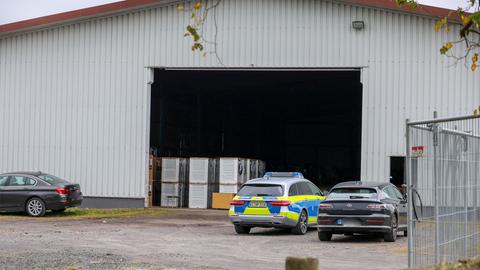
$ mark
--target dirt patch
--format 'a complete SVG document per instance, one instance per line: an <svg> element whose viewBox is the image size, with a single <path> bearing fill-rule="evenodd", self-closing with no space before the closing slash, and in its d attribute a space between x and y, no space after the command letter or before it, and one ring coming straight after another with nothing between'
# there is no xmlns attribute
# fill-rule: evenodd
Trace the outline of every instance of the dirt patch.
<svg viewBox="0 0 480 270"><path fill-rule="evenodd" d="M365 236L335 236L331 242L319 242L315 229L302 236L292 235L285 230L255 228L250 235L235 235L232 225L227 222L226 211L204 210L177 210L157 217L140 216L127 218L66 220L34 219L29 218L20 220L12 219L0 220L0 247L4 252L0 253L0 269L65 269L70 266L79 269L283 269L286 256L309 256L319 258L320 269L403 269L407 267L407 255L402 251L406 245L406 238L399 235L396 243L386 243L377 238Z"/></svg>

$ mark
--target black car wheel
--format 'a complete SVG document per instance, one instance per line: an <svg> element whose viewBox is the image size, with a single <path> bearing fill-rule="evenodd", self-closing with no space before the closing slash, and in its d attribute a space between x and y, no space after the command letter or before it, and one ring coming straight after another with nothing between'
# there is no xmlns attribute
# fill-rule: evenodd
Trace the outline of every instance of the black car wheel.
<svg viewBox="0 0 480 270"><path fill-rule="evenodd" d="M33 217L39 217L45 215L46 210L45 203L39 198L38 198L35 197L28 200L25 207L28 214L29 215Z"/></svg>
<svg viewBox="0 0 480 270"><path fill-rule="evenodd" d="M238 225L234 225L235 230L237 234L249 234L249 233L251 229L251 227L242 226Z"/></svg>
<svg viewBox="0 0 480 270"><path fill-rule="evenodd" d="M395 214L392 217L391 226L390 231L384 235L384 241L387 242L395 242L397 237L397 231L398 227L397 218Z"/></svg>
<svg viewBox="0 0 480 270"><path fill-rule="evenodd" d="M292 232L293 234L302 235L306 234L308 230L308 216L305 210L303 210L300 215L296 225L292 230Z"/></svg>
<svg viewBox="0 0 480 270"><path fill-rule="evenodd" d="M319 231L318 234L319 240L322 241L331 241L332 237L332 233L331 232Z"/></svg>

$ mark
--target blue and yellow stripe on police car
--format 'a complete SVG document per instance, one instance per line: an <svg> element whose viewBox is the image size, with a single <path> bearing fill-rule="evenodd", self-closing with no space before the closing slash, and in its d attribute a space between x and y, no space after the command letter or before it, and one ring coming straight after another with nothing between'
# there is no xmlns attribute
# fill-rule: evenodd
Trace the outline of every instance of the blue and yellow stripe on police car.
<svg viewBox="0 0 480 270"><path fill-rule="evenodd" d="M269 216L273 215L278 216L284 216L292 220L297 221L302 210L307 208L308 216L308 223L317 223L319 202L326 198L322 196L304 195L303 196L279 197L267 196L263 197L259 196L235 196L234 200L242 200L246 203L242 205L232 205L229 210L229 215L256 215ZM251 201L266 201L266 207L249 207ZM273 201L290 201L290 206L273 206L269 203Z"/></svg>

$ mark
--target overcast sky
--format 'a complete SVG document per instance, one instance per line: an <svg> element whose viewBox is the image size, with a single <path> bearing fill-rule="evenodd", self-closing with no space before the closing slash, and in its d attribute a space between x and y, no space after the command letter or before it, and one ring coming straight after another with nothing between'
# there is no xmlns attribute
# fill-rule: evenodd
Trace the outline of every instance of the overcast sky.
<svg viewBox="0 0 480 270"><path fill-rule="evenodd" d="M0 24L4 24L13 22L62 12L72 10L114 2L119 0L0 0ZM465 6L468 0L419 0L420 3L430 5L455 9L459 6Z"/></svg>

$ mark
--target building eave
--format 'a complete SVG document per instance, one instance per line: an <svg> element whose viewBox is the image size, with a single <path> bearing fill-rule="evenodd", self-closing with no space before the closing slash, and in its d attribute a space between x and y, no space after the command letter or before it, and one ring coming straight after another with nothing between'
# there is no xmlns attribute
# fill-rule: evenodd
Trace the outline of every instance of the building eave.
<svg viewBox="0 0 480 270"><path fill-rule="evenodd" d="M71 11L21 21L2 25L0 25L0 35L3 35L17 32L33 30L59 24L109 15L136 9L140 9L161 4L170 4L181 1L175 0L126 0L118 2ZM449 9L435 7L424 5L418 5L415 9L408 6L400 6L395 3L395 0L335 0L338 2L354 5L385 9L400 12L405 12L417 15L429 16L439 18L451 15L453 20L457 20L456 13Z"/></svg>

